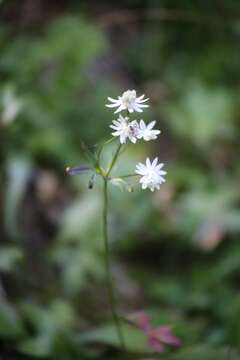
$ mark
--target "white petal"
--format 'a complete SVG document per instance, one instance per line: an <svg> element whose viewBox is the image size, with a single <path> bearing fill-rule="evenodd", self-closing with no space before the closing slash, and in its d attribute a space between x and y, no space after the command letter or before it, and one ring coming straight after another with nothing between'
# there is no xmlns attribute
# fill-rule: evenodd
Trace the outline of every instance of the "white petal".
<svg viewBox="0 0 240 360"><path fill-rule="evenodd" d="M147 98L142 100L138 100L137 99L138 103L143 103L149 100L149 98Z"/></svg>
<svg viewBox="0 0 240 360"><path fill-rule="evenodd" d="M137 140L135 137L129 137L130 141L135 144Z"/></svg>
<svg viewBox="0 0 240 360"><path fill-rule="evenodd" d="M145 122L141 119L139 124L142 131L143 130L147 127L146 126Z"/></svg>
<svg viewBox="0 0 240 360"><path fill-rule="evenodd" d="M122 105L118 106L120 107L114 112L117 113L125 109L126 108Z"/></svg>
<svg viewBox="0 0 240 360"><path fill-rule="evenodd" d="M106 104L105 106L111 108L116 107L119 105L117 104Z"/></svg>
<svg viewBox="0 0 240 360"><path fill-rule="evenodd" d="M156 122L157 121L154 121L150 122L147 126L147 127L150 131L154 126Z"/></svg>
<svg viewBox="0 0 240 360"><path fill-rule="evenodd" d="M107 98L110 102L114 102L115 103L120 101L118 99L114 99L110 97Z"/></svg>
<svg viewBox="0 0 240 360"><path fill-rule="evenodd" d="M115 125L119 126L119 122L120 123L118 120L114 120L111 122Z"/></svg>
<svg viewBox="0 0 240 360"><path fill-rule="evenodd" d="M158 161L158 157L157 157L153 160L152 165L152 167L155 167L156 166Z"/></svg>
<svg viewBox="0 0 240 360"><path fill-rule="evenodd" d="M143 110L135 104L134 106L134 110L137 112L141 112L139 113L143 112ZM133 110L132 111L133 113Z"/></svg>
<svg viewBox="0 0 240 360"><path fill-rule="evenodd" d="M117 132L113 132L112 135L115 136L120 136L121 134L121 132L119 131L115 131Z"/></svg>
<svg viewBox="0 0 240 360"><path fill-rule="evenodd" d="M140 108L145 108L149 107L149 105L143 104L139 104L141 103L137 104Z"/></svg>
<svg viewBox="0 0 240 360"><path fill-rule="evenodd" d="M151 167L151 163L149 158L147 158L146 161L146 165L147 167Z"/></svg>
<svg viewBox="0 0 240 360"><path fill-rule="evenodd" d="M162 170L158 173L160 173L160 175L166 175L167 173L168 172Z"/></svg>
<svg viewBox="0 0 240 360"><path fill-rule="evenodd" d="M144 164L140 163L139 162L136 166L136 168L146 169L146 166Z"/></svg>
<svg viewBox="0 0 240 360"><path fill-rule="evenodd" d="M122 144L126 143L126 139L125 135L121 135L120 138L120 143Z"/></svg>
<svg viewBox="0 0 240 360"><path fill-rule="evenodd" d="M160 170L164 165L164 163L161 163L156 166L156 170Z"/></svg>

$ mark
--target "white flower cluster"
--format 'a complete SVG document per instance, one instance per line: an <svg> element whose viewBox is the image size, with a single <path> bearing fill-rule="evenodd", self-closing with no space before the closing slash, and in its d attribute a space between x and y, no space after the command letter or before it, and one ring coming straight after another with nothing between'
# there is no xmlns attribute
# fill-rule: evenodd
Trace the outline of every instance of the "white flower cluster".
<svg viewBox="0 0 240 360"><path fill-rule="evenodd" d="M144 95L143 95L139 97L136 96L136 91L134 90L128 90L121 94L123 95L118 97L118 99L113 99L110 97L108 97L108 100L112 103L105 106L112 108L117 107L115 113L121 112L123 110L127 110L131 113L135 111L138 112L143 112L142 108L145 108L149 106L144 104L142 104L148 100L149 99L144 99Z"/></svg>
<svg viewBox="0 0 240 360"><path fill-rule="evenodd" d="M153 121L146 125L142 118L139 122L136 120L130 120L128 116L123 116L120 114L118 119L113 121L110 126L114 131L112 135L119 138L121 144L125 144L129 140L135 144L137 140L142 139L146 141L155 140L160 133L160 130L154 129L156 121ZM149 158L146 159L146 164L138 163L135 170L136 174L141 175L140 182L142 189L149 188L152 192L156 189L160 189L160 185L166 180L162 176L166 174L166 171L161 170L164 164L162 163L158 164L158 159L157 157L151 162ZM145 94L138 97L135 90L128 90L116 99L108 97L111 104L106 104L107 107L113 108L117 108L115 112L116 113L126 110L128 114L135 112L142 112L142 109L147 107L150 105L144 104L148 99L144 98Z"/></svg>
<svg viewBox="0 0 240 360"><path fill-rule="evenodd" d="M153 129L154 125L155 125L156 121L153 121L149 124L147 126L143 120L140 120L139 124L136 120L130 121L129 122L129 117L123 117L121 114L117 120L113 120L113 124L109 126L114 130L116 130L111 134L114 136L119 136L120 138L120 143L122 144L126 143L127 139L128 139L135 144L138 139L143 139L146 141L154 140L157 139L157 135L160 134L160 130L157 130Z"/></svg>

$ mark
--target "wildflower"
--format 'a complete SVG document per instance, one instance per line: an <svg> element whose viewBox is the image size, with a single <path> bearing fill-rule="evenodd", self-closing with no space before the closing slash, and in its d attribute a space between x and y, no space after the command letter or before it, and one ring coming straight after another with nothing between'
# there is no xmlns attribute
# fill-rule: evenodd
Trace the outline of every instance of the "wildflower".
<svg viewBox="0 0 240 360"><path fill-rule="evenodd" d="M159 190L161 184L166 181L165 180L162 176L166 174L166 171L161 170L164 164L162 163L158 163L158 158L156 157L152 162L152 164L149 158L146 159L146 165L141 163L136 164L136 168L135 172L140 175L142 175L140 182L142 185L142 189L150 188L149 189L153 192L155 188Z"/></svg>
<svg viewBox="0 0 240 360"><path fill-rule="evenodd" d="M166 326L162 326L153 329L148 332L148 342L151 348L156 352L163 352L164 350L165 345L171 345L169 346L179 347L181 344L180 340L174 335L173 335L170 327L165 325Z"/></svg>
<svg viewBox="0 0 240 360"><path fill-rule="evenodd" d="M154 121L150 122L147 126L143 120L140 120L139 126L138 137L139 139L143 138L146 141L154 140L157 139L157 135L160 134L160 130L154 130L153 128L156 122L157 121Z"/></svg>
<svg viewBox="0 0 240 360"><path fill-rule="evenodd" d="M134 325L135 325L141 330L145 332L150 330L151 329L151 325L149 316L143 311L139 311L133 315L131 321Z"/></svg>
<svg viewBox="0 0 240 360"><path fill-rule="evenodd" d="M147 341L149 345L154 351L159 353L164 351L166 345L177 347L181 346L181 340L175 336L172 332L171 328L167 325L163 325L159 327L155 328L152 327L149 316L143 311L136 313L132 318L131 323L137 326L140 330L144 332L147 338Z"/></svg>
<svg viewBox="0 0 240 360"><path fill-rule="evenodd" d="M114 99L108 96L108 100L112 103L110 104L106 104L106 106L112 108L116 107L117 108L115 112L116 113L120 112L123 110L127 110L131 113L135 111L138 112L143 112L142 108L146 108L150 105L142 104L148 100L148 98L144 99L144 94L139 97L137 97L136 92L135 90L128 90L121 94L123 95L118 97L118 99Z"/></svg>
<svg viewBox="0 0 240 360"><path fill-rule="evenodd" d="M128 138L132 143L136 143L137 139L138 129L138 125L136 120L135 120L131 122L127 121L130 119L127 117L123 117L121 114L118 119L119 120L113 120L113 125L110 125L111 128L115 130L112 134L114 136L119 136L120 138L120 142L121 144L125 143Z"/></svg>

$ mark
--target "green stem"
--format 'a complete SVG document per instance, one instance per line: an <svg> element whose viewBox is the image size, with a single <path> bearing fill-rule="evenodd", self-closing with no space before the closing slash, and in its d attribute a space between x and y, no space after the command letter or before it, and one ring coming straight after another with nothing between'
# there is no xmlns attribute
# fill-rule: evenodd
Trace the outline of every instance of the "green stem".
<svg viewBox="0 0 240 360"><path fill-rule="evenodd" d="M107 280L107 284L111 309L111 310L116 327L117 332L120 344L123 350L126 351L126 348L123 333L121 327L120 319L119 319L116 308L116 303L111 273L110 254L109 242L108 235L108 182L107 178L103 178L104 182L104 189L103 193L104 197L103 220L103 231L105 251L105 261Z"/></svg>
<svg viewBox="0 0 240 360"><path fill-rule="evenodd" d="M119 175L115 177L122 178L126 178L140 176L137 174L128 174L124 175Z"/></svg>
<svg viewBox="0 0 240 360"><path fill-rule="evenodd" d="M120 151L122 146L121 142L118 146L116 151L111 162L109 167L107 171L107 175L108 177L110 173L116 162Z"/></svg>

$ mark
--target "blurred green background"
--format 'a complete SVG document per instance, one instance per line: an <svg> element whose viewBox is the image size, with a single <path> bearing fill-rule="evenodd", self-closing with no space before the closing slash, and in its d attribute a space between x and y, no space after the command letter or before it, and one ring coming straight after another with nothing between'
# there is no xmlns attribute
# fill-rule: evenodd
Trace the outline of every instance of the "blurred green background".
<svg viewBox="0 0 240 360"><path fill-rule="evenodd" d="M240 149L240 112L239 101L240 79L240 2L236 0L154 0L90 1L2 0L0 4L0 138L0 359L27 359L84 359L123 359L113 333L105 283L101 226L101 183L88 191L88 177L67 177L65 167L86 163L81 146L81 139L91 146L109 137L113 114L105 106L107 96L115 97L128 89L135 89L151 98L151 108L143 114L146 121L155 119L162 132L157 142L141 143L129 146L116 172L131 171L138 160L157 155L166 164L167 180L158 193L143 192L137 185L132 195L111 188L111 219L110 224L113 271L121 313L128 315L140 309L150 314L154 325L170 324L183 343L182 348L158 355L146 354L137 330L125 327L131 353L138 354L136 359L213 359L240 359L240 353Z"/></svg>

